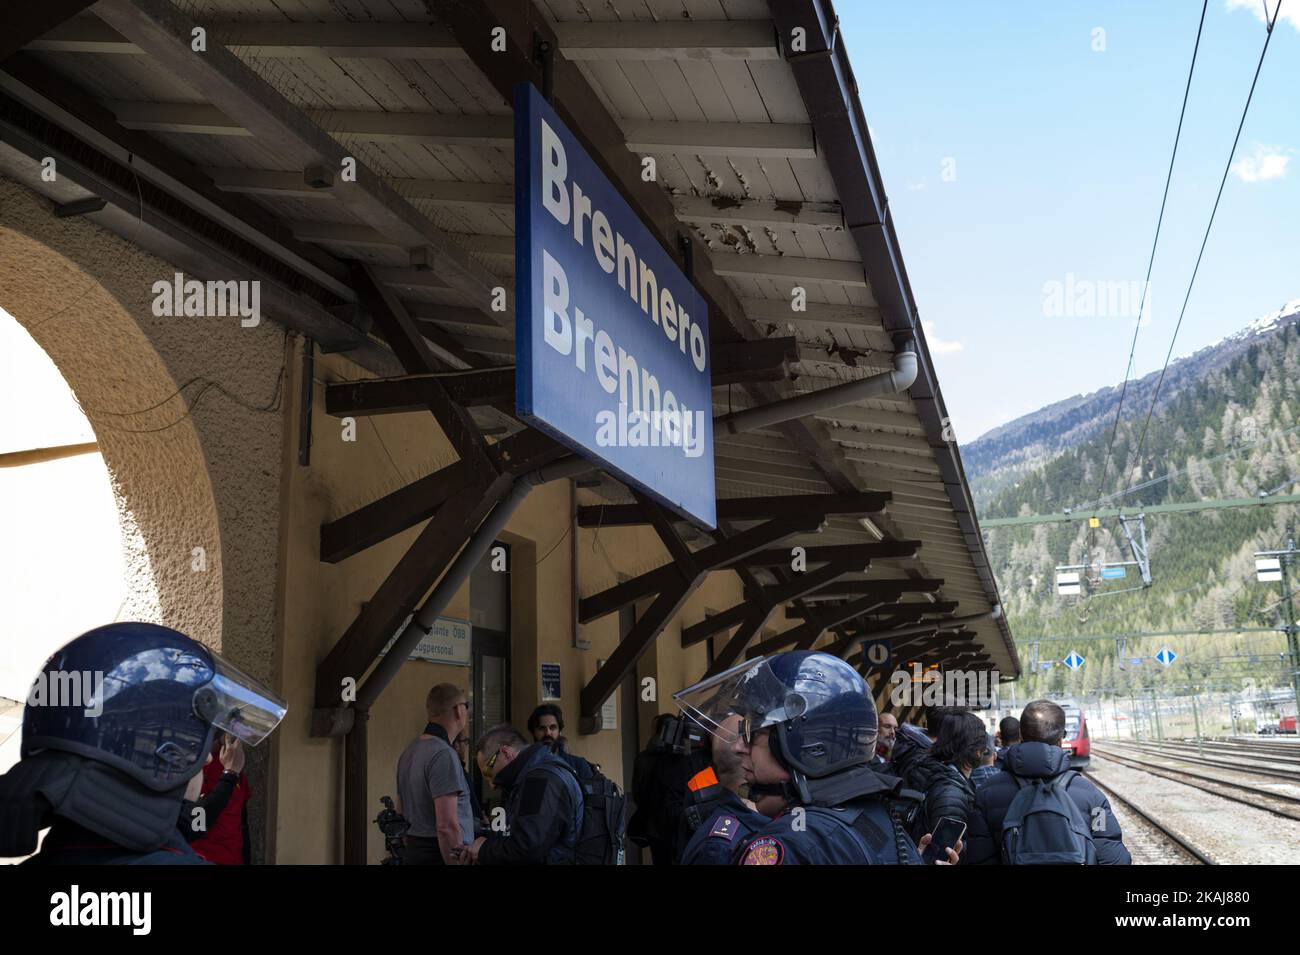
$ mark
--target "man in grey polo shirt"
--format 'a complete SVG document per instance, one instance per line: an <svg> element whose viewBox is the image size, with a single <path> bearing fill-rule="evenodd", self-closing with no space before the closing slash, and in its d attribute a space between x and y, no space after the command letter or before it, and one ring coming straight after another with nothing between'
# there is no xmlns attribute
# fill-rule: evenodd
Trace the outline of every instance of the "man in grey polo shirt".
<svg viewBox="0 0 1300 955"><path fill-rule="evenodd" d="M402 853L402 864L419 865L458 864L461 850L474 840L474 823L469 782L452 742L465 730L468 720L468 706L464 692L450 683L435 685L429 692L426 703L429 722L420 736L408 746L399 759L397 770L397 808L410 823Z"/></svg>

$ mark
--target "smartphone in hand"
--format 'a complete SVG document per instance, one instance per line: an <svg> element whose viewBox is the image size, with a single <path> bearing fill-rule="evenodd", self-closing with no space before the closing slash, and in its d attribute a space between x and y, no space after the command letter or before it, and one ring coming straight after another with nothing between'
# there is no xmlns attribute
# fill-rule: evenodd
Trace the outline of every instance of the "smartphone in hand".
<svg viewBox="0 0 1300 955"><path fill-rule="evenodd" d="M948 817L942 817L937 823L931 836L931 841L922 854L923 863L929 865L941 861L947 861L947 849L954 848L965 832L966 824L959 820Z"/></svg>

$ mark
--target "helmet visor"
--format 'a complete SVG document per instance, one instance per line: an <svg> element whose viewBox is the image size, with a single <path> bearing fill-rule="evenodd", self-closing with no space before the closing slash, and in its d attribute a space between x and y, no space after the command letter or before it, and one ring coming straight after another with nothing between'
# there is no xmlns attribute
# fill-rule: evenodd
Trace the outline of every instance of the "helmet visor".
<svg viewBox="0 0 1300 955"><path fill-rule="evenodd" d="M686 688L672 695L682 711L716 737L729 744L742 737L747 740L753 732L800 714L786 712L786 702L790 692L788 687L776 677L765 659L760 658L740 663L723 672Z"/></svg>
<svg viewBox="0 0 1300 955"><path fill-rule="evenodd" d="M249 745L256 746L276 728L288 711L284 700L261 683L213 653L215 673L212 681L196 691L194 702L195 712L203 719Z"/></svg>

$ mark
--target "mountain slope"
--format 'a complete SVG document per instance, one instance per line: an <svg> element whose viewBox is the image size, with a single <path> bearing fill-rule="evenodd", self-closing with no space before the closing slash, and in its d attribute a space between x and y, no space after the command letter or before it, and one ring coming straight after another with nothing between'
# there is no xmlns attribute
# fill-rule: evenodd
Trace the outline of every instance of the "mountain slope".
<svg viewBox="0 0 1300 955"><path fill-rule="evenodd" d="M1104 432L1108 439L1122 388L1115 386L1061 400L992 430L962 449L962 458L980 511L1001 491L1030 472L1049 463L1064 452ZM1213 374L1252 347L1300 321L1300 298L1255 321L1231 336L1170 363L1163 386L1157 411L1166 408L1186 386ZM1158 371L1130 382L1124 400L1125 419L1146 415L1159 375Z"/></svg>
<svg viewBox="0 0 1300 955"><path fill-rule="evenodd" d="M1126 507L1300 491L1300 301L1172 365L1140 459L1134 458L1155 376L1131 383L1105 488L1099 486L1118 393L1113 389L1056 403L988 435L963 453L982 517L1052 513L1106 496ZM991 559L1015 637L1027 659L1059 660L1075 648L1094 661L1076 675L1058 666L1028 678L1039 691L1093 692L1108 686L1144 686L1148 680L1185 680L1201 666L1201 680L1220 672L1238 680L1244 672L1269 684L1280 681L1286 671L1277 655L1286 645L1281 635L1247 630L1277 626L1281 617L1279 585L1255 582L1253 551L1281 547L1300 508L1288 505L1148 517L1146 525L1154 584L1150 589L1116 592L1139 585L1131 568L1128 579L1101 585L1087 601L1055 595L1056 565L1131 560L1115 520L1091 531L1086 523L1000 527L986 530ZM1083 639L1094 635L1208 629L1241 630L1242 636L1163 638L1181 656L1183 665L1158 672L1117 668L1115 642ZM1045 639L1067 635L1077 638L1072 647Z"/></svg>

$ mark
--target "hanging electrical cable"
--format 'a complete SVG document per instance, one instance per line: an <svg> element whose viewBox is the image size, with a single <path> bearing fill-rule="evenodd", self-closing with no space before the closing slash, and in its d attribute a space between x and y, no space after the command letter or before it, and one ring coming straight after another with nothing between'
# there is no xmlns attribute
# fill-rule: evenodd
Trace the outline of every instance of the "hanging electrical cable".
<svg viewBox="0 0 1300 955"><path fill-rule="evenodd" d="M1266 36L1228 158L1223 172L1214 203L1203 237L1195 264L1161 372L1160 372L1139 440L1136 452L1133 456L1134 464L1126 484L1126 494L1141 463L1141 457L1151 421L1190 299L1231 167L1273 33L1281 8L1282 0L1278 0L1272 20L1268 21Z"/></svg>
<svg viewBox="0 0 1300 955"><path fill-rule="evenodd" d="M1151 249L1141 298L1119 400L1116 409L1112 431L1105 458L1102 476L1096 488L1098 497L1104 492L1114 445L1134 360L1136 344L1140 328L1168 197L1186 111L1208 4L1208 0L1204 0L1191 61L1189 68L1177 129L1167 173L1161 205Z"/></svg>

